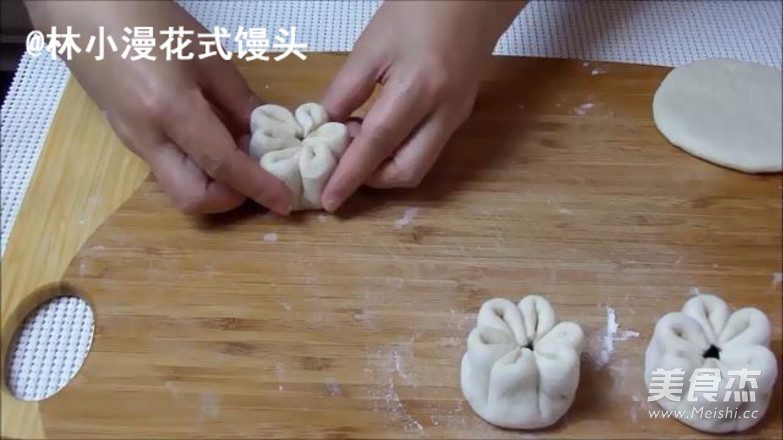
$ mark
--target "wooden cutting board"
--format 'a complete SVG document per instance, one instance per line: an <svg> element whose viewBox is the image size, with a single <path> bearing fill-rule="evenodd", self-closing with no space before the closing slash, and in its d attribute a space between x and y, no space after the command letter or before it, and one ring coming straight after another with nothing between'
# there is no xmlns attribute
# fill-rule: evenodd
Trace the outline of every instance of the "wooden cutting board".
<svg viewBox="0 0 783 440"><path fill-rule="evenodd" d="M92 306L97 320L92 350L80 372L63 391L38 404L45 434L54 437L279 437L470 438L519 437L520 433L495 429L472 414L459 389L459 363L481 302L498 295L516 300L531 292L547 296L562 319L578 322L586 331L588 340L576 402L560 423L537 434L561 437L653 437L701 434L673 420L650 420L643 381L643 353L656 320L699 292L719 294L734 308L753 304L767 313L773 324L773 352L781 354L781 290L772 277L781 270L781 176L748 176L708 164L671 147L656 131L651 118L652 94L668 68L559 60L496 58L470 118L454 136L434 171L417 190L360 191L336 217L314 212L279 219L251 206L211 219L195 219L176 212L154 182L148 179L81 247L63 277L66 292L83 295ZM271 102L291 106L318 98L344 58L312 55L304 62L241 64L240 68L258 94ZM748 436L775 437L781 431L780 381L768 415ZM31 293L37 298L54 292L45 288Z"/></svg>

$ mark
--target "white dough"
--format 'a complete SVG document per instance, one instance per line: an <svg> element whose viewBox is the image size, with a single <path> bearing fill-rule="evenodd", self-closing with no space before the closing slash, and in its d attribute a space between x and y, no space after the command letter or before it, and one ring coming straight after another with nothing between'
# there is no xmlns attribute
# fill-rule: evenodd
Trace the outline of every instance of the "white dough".
<svg viewBox="0 0 783 440"><path fill-rule="evenodd" d="M723 166L750 173L779 172L783 166L782 104L781 71L772 67L746 62L724 59L708 59L673 69L662 82L655 94L653 104L653 115L656 126L669 141L692 155Z"/></svg>
<svg viewBox="0 0 783 440"><path fill-rule="evenodd" d="M314 103L300 105L295 111L295 115L283 107L276 105L263 105L255 109L251 116L251 125L252 135L248 154L260 161L261 167L285 183L291 193L293 210L312 209L322 209L320 200L324 185L334 170L348 143L348 131L344 124L328 121L328 115L321 105Z"/></svg>
<svg viewBox="0 0 783 440"><path fill-rule="evenodd" d="M549 303L542 297L531 295L526 297L517 305L506 299L493 299L484 303L479 311L476 328L470 333L467 343L467 351L462 359L461 376L462 390L472 409L485 420L500 427L518 429L536 429L552 425L566 413L574 399L579 380L580 355L584 337L582 329L576 323L566 322L557 324L554 311Z"/></svg>
<svg viewBox="0 0 783 440"><path fill-rule="evenodd" d="M685 373L680 401L663 398L656 401L663 409L673 411L683 410L685 415L680 421L702 431L717 433L747 430L761 420L768 407L777 375L777 360L768 347L770 336L770 322L764 313L754 308L743 308L731 314L725 302L713 295L703 294L691 299L684 305L681 312L669 313L658 321L646 352L645 381L649 390L654 370L659 369L668 370L683 369ZM689 401L689 391L696 382L689 379L697 368L718 368L721 380L716 396L706 396L701 392L694 393L695 401ZM746 384L742 389L736 376L730 377L727 372L744 368L760 371L760 376L754 376L758 387L754 389ZM741 402L732 395L728 402L724 401L727 390L734 391L743 389L755 392L755 402ZM741 417L705 417L706 412L722 410L729 416L728 409ZM718 357L705 357L705 353L713 345L719 349ZM757 417L743 417L746 411L758 411ZM717 400L712 403L709 398Z"/></svg>

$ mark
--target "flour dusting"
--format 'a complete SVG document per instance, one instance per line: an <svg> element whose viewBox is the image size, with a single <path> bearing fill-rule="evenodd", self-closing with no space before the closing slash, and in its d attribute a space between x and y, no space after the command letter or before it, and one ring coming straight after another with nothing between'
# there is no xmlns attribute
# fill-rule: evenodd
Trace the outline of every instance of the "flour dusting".
<svg viewBox="0 0 783 440"><path fill-rule="evenodd" d="M327 394L332 397L345 395L340 384L336 383L334 379L329 378L325 386Z"/></svg>
<svg viewBox="0 0 783 440"><path fill-rule="evenodd" d="M572 109L572 113L579 116L583 116L586 115L589 111L595 107L595 104L590 102L586 102Z"/></svg>
<svg viewBox="0 0 783 440"><path fill-rule="evenodd" d="M218 396L213 392L202 392L200 395L200 409L198 417L198 423L207 420L212 420L216 419L220 411L220 405Z"/></svg>
<svg viewBox="0 0 783 440"><path fill-rule="evenodd" d="M615 346L615 342L621 342L626 341L632 338L636 338L640 336L638 332L630 330L626 330L620 331L620 326L617 321L615 308L606 305L606 313L607 313L605 333L601 335L598 353L592 357L598 369L605 367L610 361L614 352Z"/></svg>
<svg viewBox="0 0 783 440"><path fill-rule="evenodd" d="M394 229L400 229L410 224L417 214L418 212L418 208L413 207L411 208L407 208L404 213L403 217L395 220L394 223Z"/></svg>
<svg viewBox="0 0 783 440"><path fill-rule="evenodd" d="M276 242L278 238L277 234L275 233L268 233L264 235L264 241L269 242Z"/></svg>
<svg viewBox="0 0 783 440"><path fill-rule="evenodd" d="M407 370L413 356L412 345L417 337L415 332L409 341L381 347L368 360L368 366L363 371L371 383L382 384L370 387L367 391L367 395L373 400L373 411L383 412L386 418L390 421L401 424L405 430L423 430L424 428L420 422L407 411L397 392L397 384L400 379L405 385L415 387L418 381L416 375Z"/></svg>
<svg viewBox="0 0 783 440"><path fill-rule="evenodd" d="M407 372L404 366L402 358L400 352L394 350L393 357L395 366L395 370L406 382L410 382L411 378Z"/></svg>
<svg viewBox="0 0 783 440"><path fill-rule="evenodd" d="M419 421L408 413L401 401L396 389L393 377L390 377L380 391L375 404L374 411L382 410L394 420L402 422L404 429L409 430L415 429L423 431L423 427Z"/></svg>
<svg viewBox="0 0 783 440"><path fill-rule="evenodd" d="M172 397L176 399L178 397L179 393L176 387L173 382L169 381L166 381L165 385L167 389L170 393Z"/></svg>
<svg viewBox="0 0 783 440"><path fill-rule="evenodd" d="M278 362L275 366L274 371L275 369L275 374L278 380L282 380L284 377L286 373L285 369L282 363Z"/></svg>
<svg viewBox="0 0 783 440"><path fill-rule="evenodd" d="M781 286L782 283L783 285L783 273L773 273L772 278L772 286L775 287Z"/></svg>

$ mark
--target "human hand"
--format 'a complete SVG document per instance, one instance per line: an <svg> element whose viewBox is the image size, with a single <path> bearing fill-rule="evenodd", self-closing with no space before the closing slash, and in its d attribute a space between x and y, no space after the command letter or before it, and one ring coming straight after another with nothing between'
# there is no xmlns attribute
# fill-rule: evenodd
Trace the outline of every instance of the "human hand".
<svg viewBox="0 0 783 440"><path fill-rule="evenodd" d="M159 183L180 210L190 213L210 213L226 211L239 205L248 197L280 214L290 213L290 197L284 184L263 170L258 163L246 154L250 112L259 103L244 79L230 62L216 56L199 59L200 48L194 34L186 51L195 53L191 60L166 60L165 53L157 49L152 53L157 57L155 61L126 59L106 48L105 59L96 62L94 54L77 53L68 64L73 74L102 110L116 133L125 144L149 164ZM177 4L169 1L111 2L36 2L27 3L35 25L46 33L54 25L62 32L69 25L82 36L97 35L99 26L117 42L121 42L124 27L152 26L154 30L183 27L196 33L206 32L202 26Z"/></svg>
<svg viewBox="0 0 783 440"><path fill-rule="evenodd" d="M435 162L450 136L467 117L472 109L483 68L489 59L498 39L525 3L521 1L446 2L432 1L403 2L396 1L383 3L357 42L351 55L331 84L322 102L333 120L345 120L371 96L376 83L382 84L383 88L378 99L368 112L357 135L349 146L324 191L321 204L329 211L335 211L363 183L377 188L416 187Z"/></svg>

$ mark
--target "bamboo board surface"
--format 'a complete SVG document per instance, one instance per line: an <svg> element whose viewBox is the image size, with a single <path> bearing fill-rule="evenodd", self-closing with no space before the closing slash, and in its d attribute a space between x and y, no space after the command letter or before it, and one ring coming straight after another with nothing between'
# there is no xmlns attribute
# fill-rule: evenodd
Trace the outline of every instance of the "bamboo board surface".
<svg viewBox="0 0 783 440"><path fill-rule="evenodd" d="M54 437L422 437L463 438L518 437L518 433L494 429L473 415L459 390L459 360L480 303L497 295L516 300L531 292L546 295L562 319L576 321L586 330L588 341L576 403L561 422L537 435L564 437L701 435L672 420L650 420L643 381L643 352L657 317L678 309L695 291L719 293L733 308L751 304L765 311L773 323L773 351L781 358L780 288L772 282L781 265L781 176L748 176L702 162L668 145L651 123L651 96L668 69L606 63L585 65L579 61L497 58L490 70L471 119L457 132L431 175L417 190L360 191L337 217L311 212L278 219L251 207L205 221L178 214L150 179L122 204L147 173L145 166L124 150L74 82L67 89L3 262L3 337L45 291L35 288L59 279L74 254L63 279L92 303L96 319L95 341L83 369L63 391L37 405L19 403L3 391L3 435L18 427ZM242 72L263 99L288 106L317 99L344 58L312 55L306 62L242 64ZM769 414L749 436L775 437L780 432L780 382ZM87 176L76 159L85 157L97 161ZM606 329L613 316L621 326L615 333Z"/></svg>

